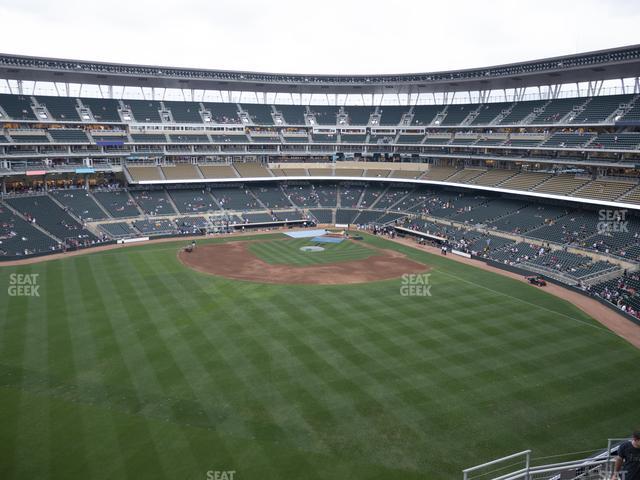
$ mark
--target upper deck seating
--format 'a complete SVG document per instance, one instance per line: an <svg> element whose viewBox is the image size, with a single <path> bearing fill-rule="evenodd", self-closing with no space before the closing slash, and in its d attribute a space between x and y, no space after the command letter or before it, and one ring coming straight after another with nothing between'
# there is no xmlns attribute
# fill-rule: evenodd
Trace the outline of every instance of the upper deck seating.
<svg viewBox="0 0 640 480"><path fill-rule="evenodd" d="M40 105L46 107L49 112L52 116L54 120L67 121L81 121L77 109L77 98L65 97L43 96L38 96L36 99Z"/></svg>

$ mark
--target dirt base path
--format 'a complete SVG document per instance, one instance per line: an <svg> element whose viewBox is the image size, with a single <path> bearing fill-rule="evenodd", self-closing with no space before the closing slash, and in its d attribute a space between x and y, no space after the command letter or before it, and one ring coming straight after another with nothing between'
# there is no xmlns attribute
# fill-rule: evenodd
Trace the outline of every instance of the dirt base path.
<svg viewBox="0 0 640 480"><path fill-rule="evenodd" d="M274 284L302 284L331 285L364 283L401 277L402 274L426 272L431 268L424 264L408 259L402 254L393 250L377 249L375 254L365 259L332 263L323 265L299 266L269 264L256 257L248 248L248 241L239 241L230 243L199 246L193 252L179 251L178 257L186 266L202 272L232 279Z"/></svg>
<svg viewBox="0 0 640 480"><path fill-rule="evenodd" d="M640 326L594 299L587 296L552 283L548 283L543 289L546 292L568 301L609 329L636 347L640 349ZM528 284L527 280L521 275L491 266L479 260L470 259L449 253L446 258L515 279ZM414 240L403 238L396 238L392 241L441 256L441 250L436 247L419 245Z"/></svg>

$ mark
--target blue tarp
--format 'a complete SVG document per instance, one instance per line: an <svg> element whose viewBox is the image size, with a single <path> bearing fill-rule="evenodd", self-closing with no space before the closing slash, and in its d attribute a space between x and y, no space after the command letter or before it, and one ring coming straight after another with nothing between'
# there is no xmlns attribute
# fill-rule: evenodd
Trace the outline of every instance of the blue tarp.
<svg viewBox="0 0 640 480"><path fill-rule="evenodd" d="M313 242L324 243L341 243L344 239L345 238L331 237L324 237L320 236L312 239Z"/></svg>
<svg viewBox="0 0 640 480"><path fill-rule="evenodd" d="M291 231L285 232L285 236L286 235L293 238L308 238L320 236L326 234L326 230L322 229L317 229L315 230L303 230Z"/></svg>

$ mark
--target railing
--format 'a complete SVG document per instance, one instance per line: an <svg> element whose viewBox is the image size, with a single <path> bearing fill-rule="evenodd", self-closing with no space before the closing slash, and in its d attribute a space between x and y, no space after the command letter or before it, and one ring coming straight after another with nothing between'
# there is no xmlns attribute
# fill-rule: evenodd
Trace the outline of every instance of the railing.
<svg viewBox="0 0 640 480"><path fill-rule="evenodd" d="M607 444L607 448L599 451L586 458L554 463L532 466L533 461L531 457L531 450L527 450L496 459L486 463L462 470L464 480L559 480L563 479L582 480L610 479L613 471L613 456L617 451L619 444L626 439L618 438L609 438ZM572 456L578 453L584 454L587 452L575 452L567 455L554 455L554 457ZM498 473L516 466L520 467L507 473ZM518 460L503 466L499 465L511 460ZM486 472L489 467L493 468Z"/></svg>

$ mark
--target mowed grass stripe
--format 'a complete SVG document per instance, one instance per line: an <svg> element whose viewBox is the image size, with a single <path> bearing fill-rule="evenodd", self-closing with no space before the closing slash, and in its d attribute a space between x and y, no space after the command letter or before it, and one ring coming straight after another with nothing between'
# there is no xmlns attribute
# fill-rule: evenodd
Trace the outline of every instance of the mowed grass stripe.
<svg viewBox="0 0 640 480"><path fill-rule="evenodd" d="M75 274L70 276L74 280L71 290L79 296L73 304L79 310L74 318L74 331L81 326L89 332L82 341L77 343L76 348L82 352L81 366L91 367L91 377L83 380L93 382L97 393L104 402L109 401L106 387L109 383L102 365L109 365L109 370L116 373L119 380L132 388L131 379L117 347L110 324L105 317L106 307L103 296L104 291L99 290L93 271L94 262L85 257L80 257L74 262ZM88 440L99 432L103 440L99 443L87 441L87 446L90 450L89 462L92 469L91 478L126 476L126 471L123 459L126 455L114 424L114 417L110 409L103 408L100 415L94 415L84 410L86 430L85 436ZM111 455L109 464L97 469L100 462L107 455Z"/></svg>
<svg viewBox="0 0 640 480"><path fill-rule="evenodd" d="M141 271L155 274L142 276L140 280L146 284L148 292L152 292L156 301L164 307L165 317L155 318L158 323L158 331L163 337L181 371L182 378L189 386L189 391L181 392L181 397L175 405L181 417L174 420L217 431L210 436L216 436L216 459L223 464L234 464L233 456L218 433L216 428L221 416L219 395L215 386L211 384L212 377L205 365L208 354L213 346L199 330L186 330L179 327L185 324L195 324L189 310L182 305L181 297L175 294L177 285L170 272L164 265L156 261L147 261L147 255L136 255L133 263L139 265ZM181 460L190 459L193 465L186 465L184 469L206 471L210 465L210 459L192 457L190 452L194 445L190 444L190 449ZM149 278L155 278L161 280L151 283ZM183 443L188 444L190 439L185 438Z"/></svg>
<svg viewBox="0 0 640 480"><path fill-rule="evenodd" d="M388 464L387 455L398 457L400 449L387 439L390 429L397 433L405 429L402 439L410 444L420 444L420 432L412 432L411 422L393 416L393 408L384 408L375 394L379 389L379 381L362 369L360 365L372 362L379 362L374 357L335 334L334 330L327 326L321 329L314 329L313 337L307 338L307 345L313 349L320 362L331 367L335 378L329 381L329 387L339 394L344 389L351 391L357 386L359 400L346 402L343 400L333 406L344 420L333 428L342 429L357 429L359 436L370 438L371 443L377 439L388 446L385 450L376 452L377 463ZM320 304L313 302L310 313L320 320L336 318L329 304ZM369 413L373 410L385 413L374 422L370 415L363 415L362 412ZM346 411L345 407L358 413L357 424L353 424L354 418L353 413ZM374 451L362 451L361 455L370 456ZM371 449L377 449L376 444L372 443ZM343 312L348 317L348 312ZM352 382L357 379L357 383Z"/></svg>
<svg viewBox="0 0 640 480"><path fill-rule="evenodd" d="M149 352L136 332L148 333L140 323L144 312L134 286L129 280L134 271L128 260L128 254L108 258L111 264L106 279L112 298L118 302L108 308L109 316L120 351L129 371L133 384L133 389L121 391L123 405L119 408L126 408L132 415L146 407L145 394L162 398L164 391L149 360ZM127 423L117 422L115 426L122 443L129 446L123 448L128 454L123 460L128 475L134 474L142 464L146 465L144 474L162 477L169 477L172 466L166 457L158 454L163 441L152 434L144 417L134 423L138 434L133 438L128 440ZM151 405L155 415L168 417L171 408L162 401L157 401Z"/></svg>

